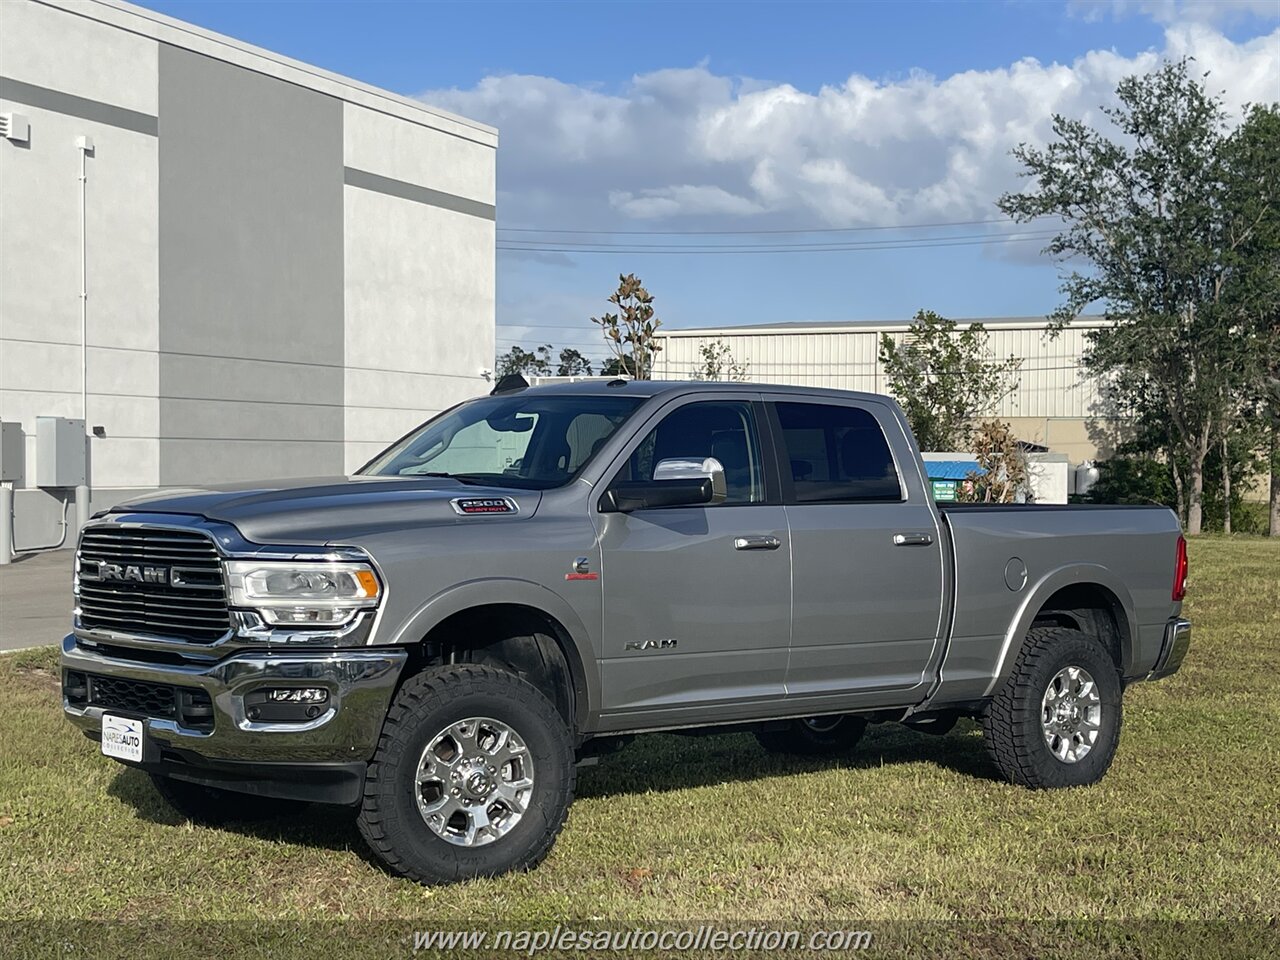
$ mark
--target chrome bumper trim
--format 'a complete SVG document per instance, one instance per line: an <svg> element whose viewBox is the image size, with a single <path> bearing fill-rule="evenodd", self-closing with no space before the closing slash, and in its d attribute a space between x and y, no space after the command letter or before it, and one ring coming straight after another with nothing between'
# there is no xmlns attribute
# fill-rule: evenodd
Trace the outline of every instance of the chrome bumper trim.
<svg viewBox="0 0 1280 960"><path fill-rule="evenodd" d="M262 762L314 762L365 761L371 757L407 653L400 648L259 651L239 653L213 663L166 664L136 661L104 654L82 646L73 633L62 640L61 669L206 690L213 705L214 722L211 730L184 727L174 719L146 718L146 731L160 747L187 750L205 758ZM265 723L248 720L245 711L244 695L264 686L320 686L329 690L329 709L314 720L301 723ZM103 708L96 706L74 706L63 696L64 713L73 725L92 734L100 734Z"/></svg>
<svg viewBox="0 0 1280 960"><path fill-rule="evenodd" d="M1172 618L1166 625L1160 654L1153 669L1147 676L1146 680L1157 680L1169 676L1178 671L1188 651L1191 639L1191 622L1182 618Z"/></svg>

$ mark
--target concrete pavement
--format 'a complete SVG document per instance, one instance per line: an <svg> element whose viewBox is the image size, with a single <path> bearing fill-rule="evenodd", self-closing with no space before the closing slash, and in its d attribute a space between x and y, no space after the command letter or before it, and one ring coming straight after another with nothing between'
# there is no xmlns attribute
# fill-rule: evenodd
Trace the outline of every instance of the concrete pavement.
<svg viewBox="0 0 1280 960"><path fill-rule="evenodd" d="M74 551L69 548L48 553L28 555L0 568L0 652L40 645L58 643L69 630L72 606L71 580Z"/></svg>

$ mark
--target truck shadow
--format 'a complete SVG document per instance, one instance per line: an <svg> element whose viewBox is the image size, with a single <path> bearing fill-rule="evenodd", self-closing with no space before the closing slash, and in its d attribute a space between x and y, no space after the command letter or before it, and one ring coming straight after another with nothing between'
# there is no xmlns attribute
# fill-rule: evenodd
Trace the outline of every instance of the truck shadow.
<svg viewBox="0 0 1280 960"><path fill-rule="evenodd" d="M839 769L851 772L899 764L929 764L975 779L998 780L997 773L987 758L976 722L962 720L950 734L940 737L917 733L895 724L873 725L852 755L824 758L786 756L766 753L748 733L700 736L644 735L615 754L603 757L597 765L579 771L577 797L595 798L707 786ZM292 816L266 820L233 820L213 828L271 841L285 841L327 850L348 851L375 864L358 833L353 810L315 804ZM109 795L130 805L142 821L178 827L187 821L159 796L145 773L122 767L108 787Z"/></svg>
<svg viewBox="0 0 1280 960"><path fill-rule="evenodd" d="M597 766L580 771L576 796L581 798L682 789L837 769L853 772L897 764L926 763L977 779L998 780L998 774L986 755L977 723L963 719L947 736L933 736L912 731L895 723L871 726L853 753L828 757L789 756L767 753L750 733L700 736L652 735L641 737L615 754L603 757Z"/></svg>
<svg viewBox="0 0 1280 960"><path fill-rule="evenodd" d="M351 808L312 804L302 807L298 813L266 819L255 819L251 816L213 825L200 825L206 829L223 830L240 835L274 842L284 841L326 850L351 852L375 864L356 828L354 812ZM132 768L122 767L108 786L107 794L131 806L139 819L157 825L180 827L188 822L186 818L171 807L158 793L145 773ZM253 798L245 796L246 804L252 804Z"/></svg>

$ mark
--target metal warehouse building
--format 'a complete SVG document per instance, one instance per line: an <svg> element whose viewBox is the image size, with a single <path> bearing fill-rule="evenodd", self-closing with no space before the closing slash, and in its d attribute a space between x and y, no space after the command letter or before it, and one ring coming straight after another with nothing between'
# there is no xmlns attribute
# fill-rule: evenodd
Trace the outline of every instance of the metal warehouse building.
<svg viewBox="0 0 1280 960"><path fill-rule="evenodd" d="M959 326L980 321L989 332L989 346L993 358L1018 357L1021 361L1018 388L998 406L997 415L1011 423L1019 438L1067 456L1072 464L1109 455L1118 430L1122 430L1124 421L1116 417L1099 395L1098 384L1081 367L1087 332L1106 323L1101 318L1080 318L1056 338L1047 337L1044 317L959 319ZM880 335L885 332L901 343L908 334L908 323L781 323L768 325L664 331L653 374L656 379L686 379L701 367L701 347L720 340L727 345L737 361L749 363L749 378L753 381L889 393L887 381L878 358Z"/></svg>
<svg viewBox="0 0 1280 960"><path fill-rule="evenodd" d="M40 467L37 417L85 418L91 437L88 464L94 509L147 489L262 477L342 474L434 412L488 388L481 374L494 357L494 215L496 130L115 0L6 0L0 4L0 404L0 420L21 424L22 442L10 426L2 466L17 488L15 535L19 548L59 539L66 489L51 486Z"/></svg>

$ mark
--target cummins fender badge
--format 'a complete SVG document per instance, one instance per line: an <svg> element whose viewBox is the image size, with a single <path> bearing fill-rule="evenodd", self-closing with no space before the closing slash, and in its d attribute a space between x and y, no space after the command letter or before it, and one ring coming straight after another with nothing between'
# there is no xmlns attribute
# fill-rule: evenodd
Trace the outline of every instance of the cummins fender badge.
<svg viewBox="0 0 1280 960"><path fill-rule="evenodd" d="M512 499L508 497L467 497L451 499L451 504L455 512L461 515L507 515L519 513L518 504Z"/></svg>
<svg viewBox="0 0 1280 960"><path fill-rule="evenodd" d="M598 580L598 574L589 570L589 557L577 557L571 567L571 571L565 575L565 581L591 581Z"/></svg>

